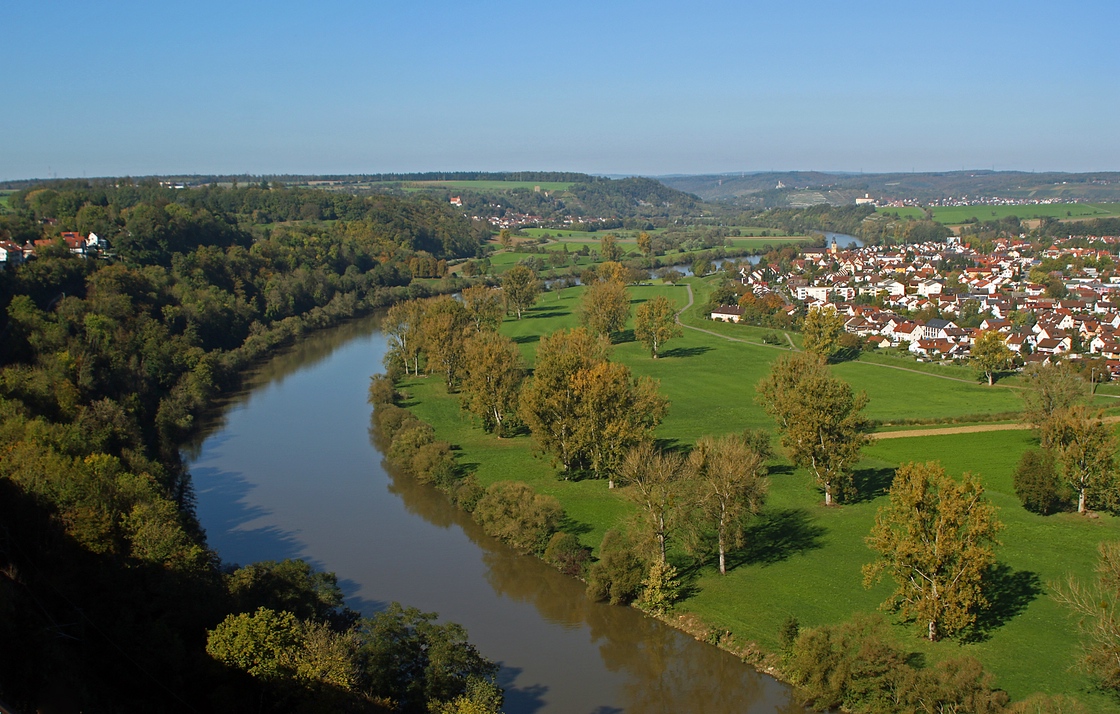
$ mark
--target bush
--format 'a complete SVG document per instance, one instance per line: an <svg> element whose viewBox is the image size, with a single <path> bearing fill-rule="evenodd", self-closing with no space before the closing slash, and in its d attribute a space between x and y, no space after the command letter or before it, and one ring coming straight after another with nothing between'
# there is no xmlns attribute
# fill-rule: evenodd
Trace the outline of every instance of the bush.
<svg viewBox="0 0 1120 714"><path fill-rule="evenodd" d="M1055 512L1069 503L1070 496L1058 473L1054 456L1049 450L1039 449L1032 449L1024 452L1012 476L1014 490L1025 508L1029 511L1042 515L1047 515Z"/></svg>
<svg viewBox="0 0 1120 714"><path fill-rule="evenodd" d="M793 642L786 660L787 670L803 702L817 709L840 708L856 714L904 711L956 711L977 714L1000 714L1008 700L1006 693L991 687L991 678L973 658L964 657L942 661L929 670L913 666L913 658L890 643L886 622L879 616L858 616L851 622L801 631Z"/></svg>
<svg viewBox="0 0 1120 714"><path fill-rule="evenodd" d="M434 431L430 425L413 418L413 422L405 422L393 437L390 446L386 453L386 458L400 469L412 475L416 475L412 469L414 457L421 447L431 443L434 439Z"/></svg>
<svg viewBox="0 0 1120 714"><path fill-rule="evenodd" d="M785 343L780 334L774 331L768 331L762 335L762 340L765 344L776 345L781 345Z"/></svg>
<svg viewBox="0 0 1120 714"><path fill-rule="evenodd" d="M419 482L433 484L442 490L446 490L451 487L457 476L457 470L450 443L445 441L435 441L421 446L415 451L411 461L412 472Z"/></svg>
<svg viewBox="0 0 1120 714"><path fill-rule="evenodd" d="M504 541L521 552L539 554L543 552L551 536L557 529L564 516L562 507L555 497L538 494L528 485L518 482L503 481L492 484L478 501L474 510L474 517L487 533Z"/></svg>
<svg viewBox="0 0 1120 714"><path fill-rule="evenodd" d="M669 611L675 602L679 599L681 586L676 568L668 563L664 563L658 560L652 563L647 576L642 583L643 588L636 604L643 610L655 615L662 615Z"/></svg>
<svg viewBox="0 0 1120 714"><path fill-rule="evenodd" d="M558 532L553 534L544 552L543 559L566 575L578 577L583 577L590 558L590 550L581 545L577 537L568 533Z"/></svg>
<svg viewBox="0 0 1120 714"><path fill-rule="evenodd" d="M627 537L617 529L608 529L600 546L599 560L590 567L587 595L597 601L609 600L611 604L623 604L631 602L639 593L646 570L645 562Z"/></svg>
<svg viewBox="0 0 1120 714"><path fill-rule="evenodd" d="M368 402L375 406L390 404L394 404L398 398L398 394L394 386L393 380L386 375L375 375L371 377L368 395Z"/></svg>
<svg viewBox="0 0 1120 714"><path fill-rule="evenodd" d="M453 503L468 513L473 513L485 492L474 475L471 474L451 484L447 492Z"/></svg>

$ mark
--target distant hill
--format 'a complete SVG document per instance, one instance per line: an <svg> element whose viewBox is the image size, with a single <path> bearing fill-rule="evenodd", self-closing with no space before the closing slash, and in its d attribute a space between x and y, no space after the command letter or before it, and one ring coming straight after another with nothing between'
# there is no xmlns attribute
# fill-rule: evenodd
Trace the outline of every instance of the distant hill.
<svg viewBox="0 0 1120 714"><path fill-rule="evenodd" d="M1083 173L992 171L969 171L868 174L812 172L779 172L657 177L667 186L696 195L706 201L717 201L752 207L797 206L825 203L842 205L854 203L856 198L869 194L871 198L894 200L911 199L924 202L957 197L998 197L1012 199L1036 199L1055 198L1096 202L1120 202L1120 172Z"/></svg>

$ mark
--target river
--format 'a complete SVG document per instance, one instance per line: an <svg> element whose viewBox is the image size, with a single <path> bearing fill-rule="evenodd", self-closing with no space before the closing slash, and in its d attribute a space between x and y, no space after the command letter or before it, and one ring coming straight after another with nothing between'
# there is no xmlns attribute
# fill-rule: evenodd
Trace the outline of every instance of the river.
<svg viewBox="0 0 1120 714"><path fill-rule="evenodd" d="M183 450L193 474L198 516L212 546L227 564L300 557L337 574L350 606L370 615L392 601L439 613L442 619L462 623L484 656L501 663L500 683L506 690L506 713L540 712L612 714L623 712L798 712L787 687L712 646L705 645L630 608L589 602L580 583L490 538L434 489L386 472L368 434L370 408L365 401L369 375L379 369L387 344L372 317L314 334L258 368L195 443Z"/></svg>

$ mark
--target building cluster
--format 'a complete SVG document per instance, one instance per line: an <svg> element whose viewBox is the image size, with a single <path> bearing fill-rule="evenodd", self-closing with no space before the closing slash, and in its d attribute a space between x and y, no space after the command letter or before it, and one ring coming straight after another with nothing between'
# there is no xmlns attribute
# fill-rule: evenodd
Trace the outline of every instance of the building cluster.
<svg viewBox="0 0 1120 714"><path fill-rule="evenodd" d="M94 233L83 236L77 232L62 232L57 239L43 239L27 242L22 245L9 240L0 241L0 268L18 265L35 255L36 251L55 244L56 240L60 240L67 246L71 253L85 257L98 254L106 248L105 242Z"/></svg>
<svg viewBox="0 0 1120 714"><path fill-rule="evenodd" d="M840 250L835 244L829 249L802 252L785 271L775 264L742 267L741 281L758 299L778 293L790 308L835 310L845 318L845 330L878 347L904 349L926 360L965 359L979 334L996 330L1021 364L1064 358L1103 357L1111 370L1120 379L1120 275L1084 266L1116 263L1120 237L1110 236L1077 240L1079 247L1072 246L1073 239L1058 240L1045 251L1034 251L1026 239L998 239L991 253L978 253L958 238L898 247L873 246ZM724 306L712 312L712 318L737 322L743 311L736 306ZM1048 274L1046 285L1031 281L1043 278L1038 270L1044 258L1065 268ZM1063 298L1050 297L1059 285Z"/></svg>

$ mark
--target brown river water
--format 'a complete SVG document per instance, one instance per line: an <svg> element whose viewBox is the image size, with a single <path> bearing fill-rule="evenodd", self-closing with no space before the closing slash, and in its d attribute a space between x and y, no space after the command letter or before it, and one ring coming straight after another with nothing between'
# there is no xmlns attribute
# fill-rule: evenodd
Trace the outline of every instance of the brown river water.
<svg viewBox="0 0 1120 714"><path fill-rule="evenodd" d="M434 489L386 472L368 434L370 408L365 399L370 374L380 370L386 342L372 317L314 334L258 368L195 443L184 450L193 475L198 515L211 545L227 564L298 557L337 574L350 606L369 615L395 600L462 624L483 655L500 663L507 714L551 713L596 714L663 712L739 713L800 712L787 687L727 654L629 608L591 602L584 596L583 584L490 538Z"/></svg>

